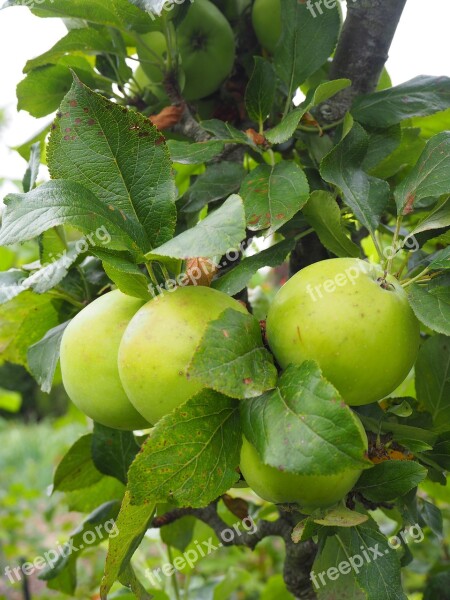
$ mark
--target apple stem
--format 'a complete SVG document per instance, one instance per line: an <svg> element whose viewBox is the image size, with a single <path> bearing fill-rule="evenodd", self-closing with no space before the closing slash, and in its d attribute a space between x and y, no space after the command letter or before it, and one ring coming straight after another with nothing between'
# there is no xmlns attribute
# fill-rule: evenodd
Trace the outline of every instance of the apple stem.
<svg viewBox="0 0 450 600"><path fill-rule="evenodd" d="M417 275L417 276L405 281L406 282L401 283L402 287L405 288L419 280L423 278L429 271L429 267L427 267Z"/></svg>
<svg viewBox="0 0 450 600"><path fill-rule="evenodd" d="M391 275L393 261L399 250L398 243L403 217L401 214L397 218L395 231L394 233L393 240L392 244L394 251L390 256L387 261L386 266L386 271Z"/></svg>

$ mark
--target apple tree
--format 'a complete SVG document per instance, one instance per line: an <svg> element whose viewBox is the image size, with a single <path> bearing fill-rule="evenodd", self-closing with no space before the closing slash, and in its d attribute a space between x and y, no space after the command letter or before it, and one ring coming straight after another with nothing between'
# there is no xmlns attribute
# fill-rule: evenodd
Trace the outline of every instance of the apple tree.
<svg viewBox="0 0 450 600"><path fill-rule="evenodd" d="M14 247L30 240L39 250L39 261L0 272L0 360L25 367L46 393L61 376L68 396L93 422L57 466L53 485L83 514L73 539L114 518L99 597L119 597L125 587L137 598L273 598L398 600L409 597L448 598L448 550L429 551L445 533L442 512L450 498L445 486L450 457L450 132L450 78L422 75L393 87L384 64L406 0L351 0L345 12L340 2L282 0L95 0L7 0L4 8L26 4L36 17L63 19L68 33L41 56L29 58L17 87L18 109L52 121L18 150L29 162L20 191L5 197L0 232L0 245ZM200 521L221 551L247 556L269 540L283 540L282 578L256 589L230 577L215 586L216 571L200 585L189 576L196 568L169 564L173 588L145 576L145 561L139 553L148 530L158 528L171 556L193 550ZM78 549L40 572L50 589L75 596ZM423 541L421 587L411 587L403 574L420 550ZM48 165L49 181L38 178L40 164ZM247 525L230 537L236 522Z"/></svg>

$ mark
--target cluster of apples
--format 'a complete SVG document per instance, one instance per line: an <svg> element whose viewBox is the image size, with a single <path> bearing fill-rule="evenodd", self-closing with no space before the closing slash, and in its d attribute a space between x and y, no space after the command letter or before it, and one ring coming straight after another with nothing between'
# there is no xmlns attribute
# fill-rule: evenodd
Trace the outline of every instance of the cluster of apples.
<svg viewBox="0 0 450 600"><path fill-rule="evenodd" d="M246 313L242 304L225 294L209 287L189 286L167 292L147 302L128 296L117 290L108 293L92 302L73 319L65 330L61 345L61 366L64 385L70 398L89 417L109 427L128 430L149 428L165 415L202 390L202 385L188 374L188 367L208 324L229 308ZM362 405L380 400L388 395L404 380L416 360L419 342L419 324L410 307L406 293L394 277L384 275L380 268L358 259L337 258L319 262L305 268L289 280L276 295L267 317L267 341L281 369L308 360L317 361L325 377L336 387L344 401L350 405ZM361 473L359 469L350 469L332 476L315 476L283 472L263 463L254 446L244 438L242 447L240 469L247 483L263 498L272 502L294 502L307 507L321 507L334 504L351 490ZM358 416L352 412L360 436L367 451L367 437Z"/></svg>

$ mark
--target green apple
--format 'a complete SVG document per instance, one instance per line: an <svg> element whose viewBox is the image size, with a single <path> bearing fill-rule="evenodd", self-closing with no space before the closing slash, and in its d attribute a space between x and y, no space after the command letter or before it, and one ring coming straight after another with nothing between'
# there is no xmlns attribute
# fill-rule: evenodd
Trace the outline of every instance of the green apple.
<svg viewBox="0 0 450 600"><path fill-rule="evenodd" d="M209 95L218 89L223 80L229 75L233 67L235 54L235 46L234 35L230 25L225 17L215 5L208 0L195 0L190 7L185 17L176 30L177 46L185 82L182 93L184 98L190 101L199 99ZM158 64L158 57L167 63L167 45L163 33L153 31L139 36L137 43L137 49L142 68L151 81L156 84L162 82L167 64Z"/></svg>
<svg viewBox="0 0 450 600"><path fill-rule="evenodd" d="M285 368L290 363L299 364L308 359L317 361L324 375L338 390L346 402L351 405L361 405L380 400L392 392L407 376L416 359L419 345L419 323L410 307L406 293L394 277L388 276L384 283L381 268L358 259L348 258L337 258L314 263L293 276L276 295L267 317L267 338L271 349L281 367Z"/></svg>
<svg viewBox="0 0 450 600"><path fill-rule="evenodd" d="M305 475L283 471L263 463L255 447L244 437L241 451L240 464L240 470L247 483L259 497L267 501L279 504L286 503L297 503L307 512L320 508L326 508L338 502L345 497L354 486L362 473L361 469L350 469L331 475ZM367 450L367 436L358 418L354 415L357 421Z"/></svg>
<svg viewBox="0 0 450 600"><path fill-rule="evenodd" d="M237 301L222 292L202 286L188 286L165 292L144 305L131 320L125 332L120 345L118 361L121 380L129 398L139 412L153 423L202 390L202 384L187 375L187 369L198 345L209 322L216 319L227 307L245 313L246 309Z"/></svg>
<svg viewBox="0 0 450 600"><path fill-rule="evenodd" d="M62 337L60 358L63 384L69 397L81 411L98 423L117 429L131 430L151 427L149 423L136 410L128 399L120 381L117 363L119 345L123 334L129 322L138 309L144 304L143 300L133 298L116 290L98 298L77 314L67 327Z"/></svg>
<svg viewBox="0 0 450 600"><path fill-rule="evenodd" d="M281 0L255 0L252 11L252 21L254 30L261 45L273 55L276 45L281 35L282 24L281 21Z"/></svg>

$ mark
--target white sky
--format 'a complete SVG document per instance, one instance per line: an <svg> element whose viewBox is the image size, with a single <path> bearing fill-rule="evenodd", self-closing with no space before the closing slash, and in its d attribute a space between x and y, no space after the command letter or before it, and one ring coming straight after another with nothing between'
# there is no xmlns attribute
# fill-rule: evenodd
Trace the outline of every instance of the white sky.
<svg viewBox="0 0 450 600"><path fill-rule="evenodd" d="M7 150L11 146L18 145L30 138L40 129L40 124L49 121L48 117L38 121L23 111L17 113L16 107L15 86L23 78L22 69L27 59L38 55L50 48L67 30L59 19L40 19L33 16L26 7L16 7L0 11L0 46L1 68L0 108L6 108L7 116L7 127L0 132L0 178L5 177L21 179L26 166L25 162L17 153ZM450 0L407 0L406 7L391 50L387 67L395 85L420 74L450 76L450 36L448 30L450 19ZM15 189L9 185L0 186L2 195Z"/></svg>

